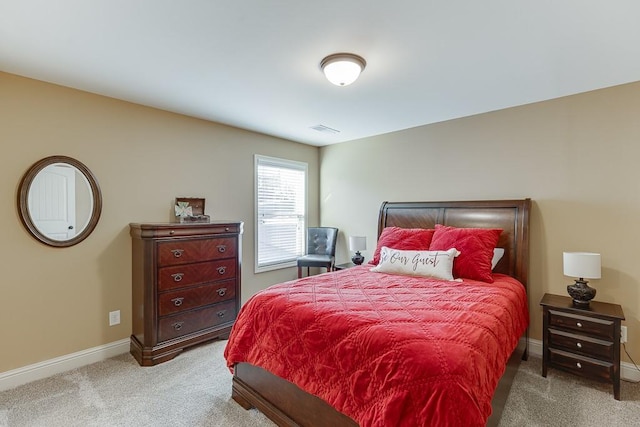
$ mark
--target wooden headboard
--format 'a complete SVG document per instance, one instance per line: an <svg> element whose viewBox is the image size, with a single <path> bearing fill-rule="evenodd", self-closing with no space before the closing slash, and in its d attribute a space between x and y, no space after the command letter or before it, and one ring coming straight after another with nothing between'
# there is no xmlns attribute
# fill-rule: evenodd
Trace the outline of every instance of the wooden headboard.
<svg viewBox="0 0 640 427"><path fill-rule="evenodd" d="M529 216L531 205L531 199L516 200L429 202L383 202L379 212L378 237L385 227L394 226L404 228L434 228L435 224L441 224L456 227L489 228L499 228L503 230L497 246L505 249L505 254L493 271L506 274L516 278L527 288L529 257Z"/></svg>

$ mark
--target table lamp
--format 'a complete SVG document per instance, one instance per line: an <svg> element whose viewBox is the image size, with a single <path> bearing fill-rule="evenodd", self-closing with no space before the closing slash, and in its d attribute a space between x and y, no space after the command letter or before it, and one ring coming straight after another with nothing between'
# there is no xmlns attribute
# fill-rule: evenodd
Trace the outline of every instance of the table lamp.
<svg viewBox="0 0 640 427"><path fill-rule="evenodd" d="M601 279L601 256L599 253L577 252L563 252L563 271L565 276L574 277L575 283L567 286L567 292L573 299L573 304L578 307L587 308L590 301L596 296L596 289L589 287L587 279Z"/></svg>
<svg viewBox="0 0 640 427"><path fill-rule="evenodd" d="M363 264L364 258L359 251L366 250L366 236L349 236L349 245L350 251L355 251L355 253L351 259L354 264L359 265Z"/></svg>

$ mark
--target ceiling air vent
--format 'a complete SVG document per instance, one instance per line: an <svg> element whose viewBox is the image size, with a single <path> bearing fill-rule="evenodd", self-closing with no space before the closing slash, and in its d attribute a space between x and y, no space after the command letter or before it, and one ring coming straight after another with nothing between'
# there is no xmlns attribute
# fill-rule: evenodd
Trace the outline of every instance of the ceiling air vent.
<svg viewBox="0 0 640 427"><path fill-rule="evenodd" d="M326 126L321 124L313 126L310 128L313 129L317 131L325 133L336 134L340 133L340 131Z"/></svg>

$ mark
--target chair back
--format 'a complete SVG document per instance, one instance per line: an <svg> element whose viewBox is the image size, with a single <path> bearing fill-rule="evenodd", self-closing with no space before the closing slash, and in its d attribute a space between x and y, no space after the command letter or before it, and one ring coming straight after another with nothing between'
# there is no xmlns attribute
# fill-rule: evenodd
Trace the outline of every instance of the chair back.
<svg viewBox="0 0 640 427"><path fill-rule="evenodd" d="M328 227L309 227L307 230L307 254L326 255L335 256L338 232L338 228Z"/></svg>

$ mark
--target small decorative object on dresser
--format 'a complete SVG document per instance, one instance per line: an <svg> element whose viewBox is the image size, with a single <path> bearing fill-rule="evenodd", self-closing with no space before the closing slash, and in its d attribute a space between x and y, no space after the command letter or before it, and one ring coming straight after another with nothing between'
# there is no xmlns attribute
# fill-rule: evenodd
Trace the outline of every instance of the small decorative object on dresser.
<svg viewBox="0 0 640 427"><path fill-rule="evenodd" d="M243 230L243 222L216 221L209 223L184 223L129 224L132 241L132 318L131 353L142 366L150 366L172 359L187 347L217 338L227 338L240 307L241 249L241 237Z"/></svg>
<svg viewBox="0 0 640 427"><path fill-rule="evenodd" d="M355 253L351 259L354 264L359 265L363 264L364 258L359 251L366 250L366 236L349 236L349 243L350 251L355 251Z"/></svg>
<svg viewBox="0 0 640 427"><path fill-rule="evenodd" d="M614 399L620 400L620 341L621 321L625 319L621 305L594 301L586 308L576 307L570 297L545 294L540 303L543 308L543 359L542 376L546 377L548 367L556 368L588 378L613 383Z"/></svg>
<svg viewBox="0 0 640 427"><path fill-rule="evenodd" d="M204 214L205 200L204 198L183 198L176 198L176 202L174 208L176 221L182 223L206 223L210 222L210 216Z"/></svg>
<svg viewBox="0 0 640 427"><path fill-rule="evenodd" d="M599 253L577 252L563 252L563 267L564 275L577 278L573 284L567 286L567 292L573 299L574 305L584 308L589 306L589 302L596 296L596 290L588 286L588 281L584 279L601 279L601 256Z"/></svg>

